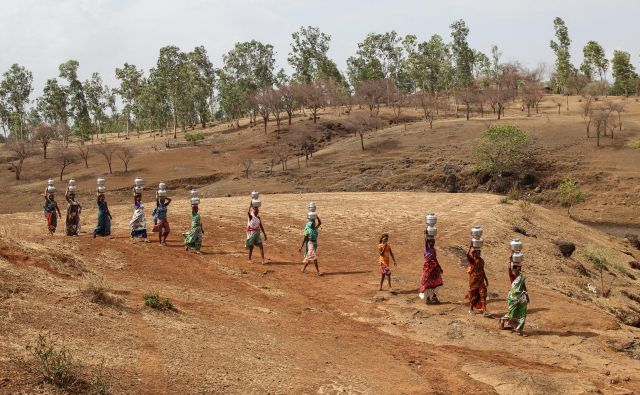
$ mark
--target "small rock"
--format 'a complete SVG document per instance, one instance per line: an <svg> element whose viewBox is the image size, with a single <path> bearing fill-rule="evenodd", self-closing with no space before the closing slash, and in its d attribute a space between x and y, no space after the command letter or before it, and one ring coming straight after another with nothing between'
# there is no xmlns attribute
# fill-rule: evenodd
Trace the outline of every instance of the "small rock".
<svg viewBox="0 0 640 395"><path fill-rule="evenodd" d="M540 193L542 192L542 188L539 186L537 186L534 190L535 193Z"/></svg>
<svg viewBox="0 0 640 395"><path fill-rule="evenodd" d="M630 260L629 265L632 269L639 270L640 270L640 263L639 263L635 261L631 261Z"/></svg>
<svg viewBox="0 0 640 395"><path fill-rule="evenodd" d="M557 245L561 253L564 257L570 257L575 250L575 244L571 242L562 240L555 240L552 242Z"/></svg>
<svg viewBox="0 0 640 395"><path fill-rule="evenodd" d="M521 227L517 226L512 226L512 230L517 233L521 234L525 236L529 236L528 235L525 229Z"/></svg>
<svg viewBox="0 0 640 395"><path fill-rule="evenodd" d="M375 296L374 296L370 299L374 302L383 302L385 299L385 297L381 295L377 295Z"/></svg>

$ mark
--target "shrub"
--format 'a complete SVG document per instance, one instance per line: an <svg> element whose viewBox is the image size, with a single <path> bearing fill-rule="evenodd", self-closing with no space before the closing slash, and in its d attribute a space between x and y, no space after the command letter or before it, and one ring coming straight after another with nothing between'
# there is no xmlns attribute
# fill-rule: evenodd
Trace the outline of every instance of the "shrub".
<svg viewBox="0 0 640 395"><path fill-rule="evenodd" d="M202 132L199 132L195 133L185 133L185 140L189 142L191 142L195 145L198 141L204 140L204 135Z"/></svg>
<svg viewBox="0 0 640 395"><path fill-rule="evenodd" d="M579 190L577 182L574 178L570 176L566 176L560 184L558 188L559 192L558 200L560 204L568 209L568 214L571 218L570 208L574 205L585 201L586 197L585 193Z"/></svg>
<svg viewBox="0 0 640 395"><path fill-rule="evenodd" d="M528 200L521 200L519 204L522 214L522 219L527 222L530 222L532 217L535 212L535 208L532 203Z"/></svg>
<svg viewBox="0 0 640 395"><path fill-rule="evenodd" d="M162 301L158 292L152 292L154 293L145 294L144 297L145 305L155 309L164 310L174 310L174 307L172 303L168 298L163 300Z"/></svg>
<svg viewBox="0 0 640 395"><path fill-rule="evenodd" d="M109 292L109 288L103 279L99 279L91 282L82 290L82 294L89 298L92 303L107 305L118 306L122 306L123 302L122 298L113 295Z"/></svg>
<svg viewBox="0 0 640 395"><path fill-rule="evenodd" d="M640 139L636 139L636 140L630 142L628 145L630 148L640 149Z"/></svg>
<svg viewBox="0 0 640 395"><path fill-rule="evenodd" d="M63 346L59 348L55 347L49 337L39 334L34 345L28 344L26 348L32 359L28 361L20 360L20 365L29 371L40 375L43 380L60 388L69 389L76 389L85 384L80 377L81 364L75 360L71 352Z"/></svg>
<svg viewBox="0 0 640 395"><path fill-rule="evenodd" d="M484 131L477 146L474 151L474 156L476 160L476 168L478 171L485 170L494 175L513 169L516 164L527 157L527 149L530 139L529 135L516 125L493 125Z"/></svg>
<svg viewBox="0 0 640 395"><path fill-rule="evenodd" d="M603 278L603 273L606 269L608 271L609 267L613 265L614 266L616 265L612 258L610 253L606 250L600 249L590 244L586 249L584 254L587 259L593 264L595 269L599 272L600 276L601 284L601 296L607 297L611 290L605 290Z"/></svg>

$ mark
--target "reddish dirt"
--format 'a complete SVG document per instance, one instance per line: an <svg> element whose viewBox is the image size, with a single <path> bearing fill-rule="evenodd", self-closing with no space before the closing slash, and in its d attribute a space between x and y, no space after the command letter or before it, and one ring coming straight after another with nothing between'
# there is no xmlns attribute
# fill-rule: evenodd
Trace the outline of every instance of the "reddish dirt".
<svg viewBox="0 0 640 395"><path fill-rule="evenodd" d="M586 289L586 282L597 283L594 269L584 256L585 247L593 244L609 250L616 262L628 259L626 244L535 205L525 221L519 204L502 204L499 196L483 194L397 193L333 193L302 195L263 195L263 215L268 238L266 245L269 264L248 263L243 246L246 198L206 198L201 204L206 233L202 257L184 251L178 232L188 227L188 201L177 198L169 210L173 231L167 247L130 241L127 228L131 207L112 205L114 236L110 239L90 238L96 210L88 204L83 219L84 233L79 237L47 236L43 217L35 211L0 216L0 285L0 331L0 392L57 392L11 362L11 355L26 356L24 347L42 332L68 347L84 365L88 379L103 359L115 393L597 393L628 393L640 391L639 329L622 324L615 316L616 309L638 309L621 291L638 289L638 282L624 275L625 269L612 267L604 280L613 287L609 298L596 297ZM512 225L522 226L538 237L524 237L528 283L532 300L525 339L498 329L497 318L504 313L508 282L506 262ZM489 306L494 318L470 317L463 302L467 278L457 251L468 242L468 226L477 223L485 225L485 256L490 284ZM445 277L440 306L425 306L416 295L422 264L421 252L422 212L433 210L439 214L438 250ZM316 200L323 223L319 237L322 277L300 271L299 245L306 203ZM399 265L393 268L394 292L378 291L379 272L374 251L380 232L388 230ZM106 282L111 292L125 299L122 307L92 304L82 291L89 283ZM173 302L178 311L157 311L144 306L143 294L154 291ZM561 236L576 242L577 250L569 260L561 257L551 240ZM588 268L588 276L579 275L574 267L579 263Z"/></svg>

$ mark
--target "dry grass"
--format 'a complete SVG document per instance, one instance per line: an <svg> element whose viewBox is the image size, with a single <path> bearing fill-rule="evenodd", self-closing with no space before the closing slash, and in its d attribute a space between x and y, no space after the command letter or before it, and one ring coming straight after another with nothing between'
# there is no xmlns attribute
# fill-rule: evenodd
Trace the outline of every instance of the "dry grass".
<svg viewBox="0 0 640 395"><path fill-rule="evenodd" d="M114 295L110 292L110 288L103 278L99 278L89 281L87 284L81 291L83 295L89 298L92 303L120 307L124 304L123 298Z"/></svg>

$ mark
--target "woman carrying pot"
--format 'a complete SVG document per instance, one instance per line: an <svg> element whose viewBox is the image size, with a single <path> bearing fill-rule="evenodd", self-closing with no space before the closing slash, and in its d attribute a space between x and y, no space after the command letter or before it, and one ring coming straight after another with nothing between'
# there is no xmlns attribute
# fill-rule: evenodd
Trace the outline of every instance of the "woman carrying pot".
<svg viewBox="0 0 640 395"><path fill-rule="evenodd" d="M106 237L110 236L111 230L111 222L112 218L106 201L105 194L98 192L96 198L98 209L98 221L96 226L93 232L93 237L100 236Z"/></svg>
<svg viewBox="0 0 640 395"><path fill-rule="evenodd" d="M65 194L65 198L68 204L66 215L66 236L78 236L80 232L80 216L82 208L76 198L75 192L67 190Z"/></svg>
<svg viewBox="0 0 640 395"><path fill-rule="evenodd" d="M303 231L303 240L299 250L301 252L304 246L304 257L303 261L304 265L301 271L304 273L308 265L313 262L318 275L321 276L322 274L319 269L317 254L318 242L317 244L318 230L322 223L318 215L313 218L309 218L307 223Z"/></svg>
<svg viewBox="0 0 640 395"><path fill-rule="evenodd" d="M487 317L491 315L487 311L487 305L486 301L487 297L487 290L489 283L486 275L484 269L485 262L481 256L481 250L470 245L467 254L468 266L466 271L469 275L469 290L465 298L469 301L469 314L473 315L476 314L475 309L481 312Z"/></svg>
<svg viewBox="0 0 640 395"><path fill-rule="evenodd" d="M251 263L253 250L256 246L260 249L262 264L265 264L263 241L261 234L264 234L264 242L268 239L260 216L259 215L259 207L254 207L251 203L247 212L248 218L246 232L245 248L250 252L248 258Z"/></svg>
<svg viewBox="0 0 640 395"><path fill-rule="evenodd" d="M511 288L507 297L507 304L508 310L504 317L500 318L500 329L512 329L520 335L525 336L523 331L526 319L529 300L525 277L521 270L523 266L519 262L511 262L510 267L510 271L515 277L511 284Z"/></svg>
<svg viewBox="0 0 640 395"><path fill-rule="evenodd" d="M57 221L58 217L61 217L61 213L56 201L53 193L50 193L47 188L44 195L45 201L43 206L43 210L47 223L47 227L51 236L55 233L57 226Z"/></svg>

